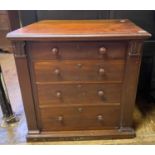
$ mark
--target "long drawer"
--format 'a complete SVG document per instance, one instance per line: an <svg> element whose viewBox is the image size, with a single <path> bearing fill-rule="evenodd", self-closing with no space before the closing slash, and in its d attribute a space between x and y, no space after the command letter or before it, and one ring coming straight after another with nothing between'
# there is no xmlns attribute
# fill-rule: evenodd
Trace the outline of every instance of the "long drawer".
<svg viewBox="0 0 155 155"><path fill-rule="evenodd" d="M56 59L60 59L58 60L64 59L62 60L66 59L69 60L69 59L73 60L74 59L104 59L124 59L125 57L125 52L127 48L127 43L125 42L116 42L118 41L112 42L105 42L100 41L96 42L34 42L29 44L30 48L29 46L31 57L33 59L37 59L41 60L48 59L46 60Z"/></svg>
<svg viewBox="0 0 155 155"><path fill-rule="evenodd" d="M73 107L52 107L41 108L40 111L41 117L42 131L54 131L58 130L62 131L69 130L84 130L99 129L97 130L108 128L115 128L119 127L120 111L120 106L86 106L78 107L80 106L75 106Z"/></svg>
<svg viewBox="0 0 155 155"><path fill-rule="evenodd" d="M37 86L39 102L39 105L56 105L60 106L66 104L66 105L77 104L101 104L101 105L105 103L120 103L121 92L122 86L121 84L101 84L103 83L95 84L85 84L79 83L77 84L38 84Z"/></svg>
<svg viewBox="0 0 155 155"><path fill-rule="evenodd" d="M112 60L114 61L92 60L86 61L86 60L62 61L56 61L52 60L54 61L34 61L33 65L34 67L35 77L36 82L46 82L75 81L122 81L123 79L124 70L125 62L124 60Z"/></svg>

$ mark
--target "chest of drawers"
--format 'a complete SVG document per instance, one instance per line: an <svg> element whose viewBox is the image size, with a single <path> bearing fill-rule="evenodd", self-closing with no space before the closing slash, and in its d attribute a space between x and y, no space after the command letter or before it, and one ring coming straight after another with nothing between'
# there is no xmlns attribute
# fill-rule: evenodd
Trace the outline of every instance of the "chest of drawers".
<svg viewBox="0 0 155 155"><path fill-rule="evenodd" d="M14 43L14 51L18 75L25 109L28 127L28 131L27 140L40 140L47 139L56 140L65 139L120 138L128 138L136 136L132 127L132 115L135 101L137 84L141 58L141 49L144 39L150 37L149 33L143 30L128 20L69 20L71 21L64 20L60 21L54 20L46 20L35 23L15 31L8 33L7 37Z"/></svg>

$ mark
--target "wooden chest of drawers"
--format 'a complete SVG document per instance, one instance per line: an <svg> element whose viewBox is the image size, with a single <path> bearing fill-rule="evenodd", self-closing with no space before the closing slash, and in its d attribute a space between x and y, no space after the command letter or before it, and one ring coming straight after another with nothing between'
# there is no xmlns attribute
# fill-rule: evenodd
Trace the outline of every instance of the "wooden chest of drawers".
<svg viewBox="0 0 155 155"><path fill-rule="evenodd" d="M143 41L151 35L128 20L88 20L78 21L74 20L68 21L64 20L60 21L53 21L42 21L9 33L7 37L13 41L14 45L14 51L17 68L24 104L29 131L27 137L28 140L35 140L50 139L54 140L67 139L113 138L127 138L134 137L135 133L132 127L132 114L135 101L137 84L141 58L141 49Z"/></svg>

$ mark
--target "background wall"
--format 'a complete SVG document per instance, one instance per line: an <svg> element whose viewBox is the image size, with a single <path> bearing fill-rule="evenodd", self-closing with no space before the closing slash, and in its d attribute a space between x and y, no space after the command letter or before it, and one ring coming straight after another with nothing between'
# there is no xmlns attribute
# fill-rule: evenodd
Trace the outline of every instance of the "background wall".
<svg viewBox="0 0 155 155"><path fill-rule="evenodd" d="M139 83L138 93L142 93L146 97L151 100L155 100L155 11L146 11L140 10L142 11L136 11L138 10L133 11L127 10L129 11L115 10L75 10L77 11L71 10L55 10L45 11L41 10L35 11L37 10L29 11L25 11L19 11L20 16L22 25L24 26L40 20L49 19L70 19L68 20L75 19L115 19L126 18L131 20L135 23L143 28L152 34L152 38L149 40L145 41L143 54L142 63L140 74Z"/></svg>

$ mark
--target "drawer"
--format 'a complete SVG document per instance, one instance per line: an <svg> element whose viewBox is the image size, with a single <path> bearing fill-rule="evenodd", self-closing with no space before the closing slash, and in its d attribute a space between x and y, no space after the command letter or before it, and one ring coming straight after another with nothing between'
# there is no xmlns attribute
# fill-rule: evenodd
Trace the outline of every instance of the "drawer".
<svg viewBox="0 0 155 155"><path fill-rule="evenodd" d="M60 106L64 104L68 105L75 104L101 104L101 105L105 103L120 103L121 91L122 85L120 84L84 84L80 83L78 84L49 84L51 85L45 84L41 84L37 85L39 102L40 105L60 105Z"/></svg>
<svg viewBox="0 0 155 155"><path fill-rule="evenodd" d="M119 127L120 119L120 106L86 106L78 107L80 106L76 106L72 107L57 107L51 108L49 107L40 109L41 117L42 130L44 131L61 130L59 131L72 130L87 130L96 129L98 130L108 128L117 128Z"/></svg>
<svg viewBox="0 0 155 155"><path fill-rule="evenodd" d="M4 14L3 14L1 15L0 16L0 30L9 30L9 25L8 16Z"/></svg>
<svg viewBox="0 0 155 155"><path fill-rule="evenodd" d="M49 42L40 42L30 43L30 52L32 59L41 59L39 60L46 59L50 60L53 59L59 59L57 60L66 59L123 59L125 56L125 52L127 47L127 43L123 42L103 42L99 41L101 42L65 42L67 43L61 42L57 42L53 43Z"/></svg>
<svg viewBox="0 0 155 155"><path fill-rule="evenodd" d="M34 62L34 68L36 80L36 82L43 82L70 81L122 81L124 71L124 67L125 63L123 60L116 60L110 61L94 60L89 61L81 60L68 61L70 60L62 61L56 61L52 60L54 61L40 61Z"/></svg>

